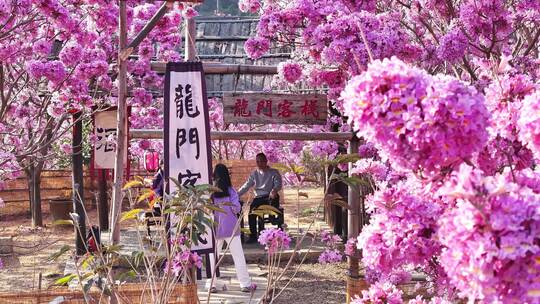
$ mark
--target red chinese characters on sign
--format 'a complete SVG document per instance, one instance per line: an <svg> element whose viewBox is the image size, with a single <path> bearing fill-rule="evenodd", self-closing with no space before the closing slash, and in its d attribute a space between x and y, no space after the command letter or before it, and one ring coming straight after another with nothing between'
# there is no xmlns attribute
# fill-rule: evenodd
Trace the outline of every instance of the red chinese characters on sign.
<svg viewBox="0 0 540 304"><path fill-rule="evenodd" d="M234 105L234 116L245 117L249 117L251 116L251 112L252 111L248 110L248 101L245 99L237 99Z"/></svg>
<svg viewBox="0 0 540 304"><path fill-rule="evenodd" d="M272 117L272 100L259 100L257 104L256 113L259 115L264 115L268 117Z"/></svg>
<svg viewBox="0 0 540 304"><path fill-rule="evenodd" d="M317 106L317 100L306 100L305 99L304 104L301 108L301 114L304 116L311 116L315 118L319 118L319 112Z"/></svg>
<svg viewBox="0 0 540 304"><path fill-rule="evenodd" d="M224 113L224 123L257 124L261 123L284 124L304 124L308 125L321 124L325 124L327 116L327 99L325 95L321 94L291 94L246 92L244 93L227 93L223 95Z"/></svg>
<svg viewBox="0 0 540 304"><path fill-rule="evenodd" d="M278 117L282 117L286 118L291 117L291 115L295 113L295 112L291 110L291 108L292 102L291 102L287 100L284 100L278 104Z"/></svg>

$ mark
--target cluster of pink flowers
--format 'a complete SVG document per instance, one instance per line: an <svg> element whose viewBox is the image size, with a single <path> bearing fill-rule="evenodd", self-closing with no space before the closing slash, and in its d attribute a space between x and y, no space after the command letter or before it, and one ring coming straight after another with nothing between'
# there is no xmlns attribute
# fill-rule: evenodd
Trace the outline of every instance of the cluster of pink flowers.
<svg viewBox="0 0 540 304"><path fill-rule="evenodd" d="M378 151L374 144L368 142L360 146L358 150L358 153L360 157L365 158L379 159Z"/></svg>
<svg viewBox="0 0 540 304"><path fill-rule="evenodd" d="M298 81L302 76L302 69L301 65L296 62L290 61L286 61L278 64L278 75L280 76L288 82L290 83L294 83Z"/></svg>
<svg viewBox="0 0 540 304"><path fill-rule="evenodd" d="M192 252L186 249L175 254L171 262L167 262L165 265L165 270L167 271L170 269L177 277L188 271L194 267L201 268L202 266L202 260L200 256L196 252Z"/></svg>
<svg viewBox="0 0 540 304"><path fill-rule="evenodd" d="M380 275L381 279L387 278L397 271L409 269L410 265L427 270L430 266L431 258L440 253L442 246L434 237L437 227L437 220L444 210L442 203L434 197L427 187L423 187L418 181L411 178L407 181L401 182L392 187L384 188L377 191L368 199L367 206L372 213L369 225L364 227L358 238L358 248L362 250L362 262L366 267L376 270Z"/></svg>
<svg viewBox="0 0 540 304"><path fill-rule="evenodd" d="M202 259L197 253L190 250L190 238L184 234L180 234L173 238L169 239L169 243L176 252L173 255L171 261L167 261L165 265L165 271L171 271L177 276L184 274L195 267L200 268L202 267Z"/></svg>
<svg viewBox="0 0 540 304"><path fill-rule="evenodd" d="M318 259L318 262L322 264L327 264L338 263L342 261L343 260L343 256L340 251L341 250L335 249L330 249L326 248L321 254Z"/></svg>
<svg viewBox="0 0 540 304"><path fill-rule="evenodd" d="M488 175L493 175L502 172L505 168L510 167L516 170L520 170L532 167L534 160L532 151L525 146L518 140L514 140L512 141L498 136L494 139L489 141L487 145L479 152L476 158L476 163L480 169L484 171Z"/></svg>
<svg viewBox="0 0 540 304"><path fill-rule="evenodd" d="M450 30L442 37L441 37L439 46L437 49L437 53L438 57L443 58L450 62L455 62L461 59L465 54L468 49L468 42L467 38L460 28L456 26L451 30Z"/></svg>
<svg viewBox="0 0 540 304"><path fill-rule="evenodd" d="M488 112L485 107L483 96L474 89L455 79L442 76L434 77L421 70L410 66L395 58L372 62L365 73L352 79L347 86L342 95L345 102L345 112L353 126L364 137L385 151L396 165L409 170L420 170L427 175L437 174L444 168L458 164L482 148L487 139Z"/></svg>
<svg viewBox="0 0 540 304"><path fill-rule="evenodd" d="M327 231L321 231L320 236L322 241L326 248L321 254L318 259L318 263L325 264L337 263L342 262L343 256L338 247L342 242L342 240L340 236Z"/></svg>
<svg viewBox="0 0 540 304"><path fill-rule="evenodd" d="M327 247L335 247L342 242L342 240L340 236L336 234L334 234L328 231L324 230L320 232L320 236L321 240Z"/></svg>
<svg viewBox="0 0 540 304"><path fill-rule="evenodd" d="M260 10L261 6L261 4L259 0L239 0L238 5L240 11L246 13L256 13Z"/></svg>
<svg viewBox="0 0 540 304"><path fill-rule="evenodd" d="M376 181L385 181L390 171L390 167L386 165L379 161L375 161L371 159L361 159L354 163L352 168L349 174L362 175L368 175L372 177Z"/></svg>
<svg viewBox="0 0 540 304"><path fill-rule="evenodd" d="M269 254L273 254L279 251L279 250L288 249L290 245L291 239L286 232L280 229L274 228L267 228L261 232L258 241L261 245L264 245Z"/></svg>
<svg viewBox="0 0 540 304"><path fill-rule="evenodd" d="M536 158L540 158L540 119L538 113L540 113L540 89L524 98L522 107L521 112L519 116L518 123L520 140L525 143L527 143L527 147L533 151L536 157Z"/></svg>
<svg viewBox="0 0 540 304"><path fill-rule="evenodd" d="M492 138L500 136L509 140L515 140L518 132L517 127L517 123L524 98L535 90L535 85L528 76L520 74L516 75L510 75L504 74L485 89L486 101L486 106L492 116L490 129L490 134Z"/></svg>
<svg viewBox="0 0 540 304"><path fill-rule="evenodd" d="M509 181L507 176L501 175L485 177L480 170L463 165L452 176L439 193L455 200L455 207L449 208L440 220L438 238L445 247L439 260L449 276L451 283L459 289L460 295L472 301L479 300L488 303L498 302L503 303L536 303L540 296L540 285L538 281L540 274L540 218L540 195L527 187ZM536 178L536 185L540 181Z"/></svg>
<svg viewBox="0 0 540 304"><path fill-rule="evenodd" d="M369 289L362 291L362 297L355 296L351 302L351 304L400 304L404 303L402 298L403 292L394 285L388 282L383 283L377 282L377 283L370 285Z"/></svg>
<svg viewBox="0 0 540 304"><path fill-rule="evenodd" d="M408 304L452 304L452 302L444 298L438 297L432 297L432 298L428 300L422 299L424 298L420 295L413 299L409 300Z"/></svg>
<svg viewBox="0 0 540 304"><path fill-rule="evenodd" d="M257 59L263 56L270 48L270 42L268 39L260 37L252 37L247 40L244 47L246 52L250 58Z"/></svg>

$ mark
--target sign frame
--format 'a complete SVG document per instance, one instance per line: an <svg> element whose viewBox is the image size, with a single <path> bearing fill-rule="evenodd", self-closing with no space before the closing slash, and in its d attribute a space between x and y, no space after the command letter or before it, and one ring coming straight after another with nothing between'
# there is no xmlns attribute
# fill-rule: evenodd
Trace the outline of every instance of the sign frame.
<svg viewBox="0 0 540 304"><path fill-rule="evenodd" d="M172 147L171 142L172 138L170 133L171 125L171 101L171 94L175 94L171 90L171 73L183 73L196 72L200 73L200 94L202 103L202 107L200 110L200 114L204 115L205 135L198 137L199 145L201 149L206 147L207 163L207 171L208 181L202 180L199 184L212 183L212 165L210 131L208 103L204 71L203 66L201 62L168 62L166 68L165 79L164 102L164 128L163 132L164 136L164 164L165 192L170 194L171 184L169 181L170 173L170 148ZM207 232L211 238L209 245L203 246L196 246L190 250L201 254L214 254L215 248L215 238L212 231ZM192 90L198 90L195 84Z"/></svg>
<svg viewBox="0 0 540 304"><path fill-rule="evenodd" d="M96 133L96 125L97 115L104 113L111 112L115 112L114 126L115 130L117 126L117 114L118 106L106 106L100 108L96 107L92 107L92 129L94 136ZM104 170L109 169L114 170L114 155L112 166L103 166L99 165L96 161L96 144L92 144L91 155L92 161L91 161L93 169L99 170L102 169ZM128 136L126 136L125 143L126 148L125 157L126 162L124 165L124 169L128 169L130 168L126 165L130 163L129 156L129 145L130 141L129 134L129 127L130 129L129 119L126 119L126 128ZM127 117L129 118L131 114L131 106L127 106ZM113 153L116 154L116 152Z"/></svg>
<svg viewBox="0 0 540 304"><path fill-rule="evenodd" d="M306 94L273 93L255 92L227 92L223 94L223 115L224 123L243 124L285 124L308 125L323 125L327 123L328 111L328 106L327 95L314 93Z"/></svg>

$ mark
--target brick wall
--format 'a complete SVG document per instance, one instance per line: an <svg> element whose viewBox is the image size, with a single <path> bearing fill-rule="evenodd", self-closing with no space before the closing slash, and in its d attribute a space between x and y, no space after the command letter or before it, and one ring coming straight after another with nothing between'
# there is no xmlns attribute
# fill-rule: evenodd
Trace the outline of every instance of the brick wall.
<svg viewBox="0 0 540 304"><path fill-rule="evenodd" d="M54 198L71 198L72 180L72 173L68 170L52 170L48 171L43 171L41 184L42 206L44 212L49 212L48 201ZM0 192L0 196L6 204L6 209L0 211L5 214L17 214L29 212L29 202L28 183L25 177L23 176L15 180L7 181L5 189ZM256 167L255 160L221 160L223 161L214 160L212 164L223 163L230 169L233 186L237 189L246 181L249 175ZM97 192L97 182L91 183L89 172L85 171L84 177L85 201L88 205L94 198L94 192ZM137 176L152 177L146 171L133 168L130 176Z"/></svg>
<svg viewBox="0 0 540 304"><path fill-rule="evenodd" d="M222 161L214 160L213 163L214 165L218 163L222 163L226 165L229 169L231 176L231 180L234 188L238 190L242 186L249 176L252 171L256 168L256 163L254 159L252 160L220 160ZM283 191L280 191L280 201L283 202L284 198ZM245 200L248 196L249 191L241 198Z"/></svg>

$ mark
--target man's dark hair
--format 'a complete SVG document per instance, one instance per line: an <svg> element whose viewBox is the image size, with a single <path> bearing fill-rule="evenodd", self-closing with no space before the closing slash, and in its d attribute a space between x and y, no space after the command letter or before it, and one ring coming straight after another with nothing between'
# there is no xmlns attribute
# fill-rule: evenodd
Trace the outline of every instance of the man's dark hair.
<svg viewBox="0 0 540 304"><path fill-rule="evenodd" d="M256 159L260 159L259 158L263 160L267 161L267 158L265 154L261 152L262 153L258 153L256 156Z"/></svg>

